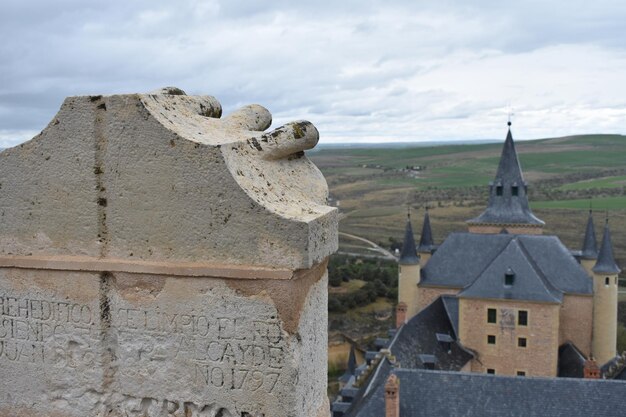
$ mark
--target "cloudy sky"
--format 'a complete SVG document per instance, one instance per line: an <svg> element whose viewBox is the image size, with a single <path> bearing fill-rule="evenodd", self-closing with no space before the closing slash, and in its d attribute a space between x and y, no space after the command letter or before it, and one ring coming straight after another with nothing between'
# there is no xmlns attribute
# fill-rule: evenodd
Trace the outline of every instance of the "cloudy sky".
<svg viewBox="0 0 626 417"><path fill-rule="evenodd" d="M44 127L55 114L64 97L71 95L145 92L172 84L192 94L209 94L218 98L227 112L243 104L258 103L272 110L275 126L296 119L309 119L319 128L323 143L485 139L504 138L508 108L513 108L514 135L519 138L537 138L583 133L626 133L626 4L623 0L477 1L399 1L311 0L307 1L235 0L105 0L1 0L0 5L0 148L27 140Z"/></svg>

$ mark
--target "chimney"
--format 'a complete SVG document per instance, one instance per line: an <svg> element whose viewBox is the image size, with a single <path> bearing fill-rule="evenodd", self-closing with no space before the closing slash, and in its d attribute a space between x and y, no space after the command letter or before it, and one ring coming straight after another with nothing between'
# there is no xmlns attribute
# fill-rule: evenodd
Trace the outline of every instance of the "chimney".
<svg viewBox="0 0 626 417"><path fill-rule="evenodd" d="M399 302L396 308L396 328L398 328L402 326L406 321L407 305L405 302L401 301L402 302Z"/></svg>
<svg viewBox="0 0 626 417"><path fill-rule="evenodd" d="M597 365L595 359L591 358L587 360L586 360L584 364L583 374L585 379L600 379L600 369Z"/></svg>
<svg viewBox="0 0 626 417"><path fill-rule="evenodd" d="M391 374L387 380L385 387L385 417L400 417L399 406L399 380L395 374Z"/></svg>

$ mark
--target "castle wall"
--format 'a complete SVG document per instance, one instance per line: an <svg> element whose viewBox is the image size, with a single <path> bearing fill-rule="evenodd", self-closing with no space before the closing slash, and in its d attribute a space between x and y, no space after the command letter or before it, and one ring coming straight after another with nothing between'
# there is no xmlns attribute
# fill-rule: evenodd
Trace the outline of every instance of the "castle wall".
<svg viewBox="0 0 626 417"><path fill-rule="evenodd" d="M596 259L582 259L581 258L580 263L583 268L591 278L593 276L593 272L592 269L595 265L597 261Z"/></svg>
<svg viewBox="0 0 626 417"><path fill-rule="evenodd" d="M591 353L592 328L593 322L593 297L589 296L564 295L560 313L559 338L559 345L568 342L572 342L587 358Z"/></svg>
<svg viewBox="0 0 626 417"><path fill-rule="evenodd" d="M506 225L474 225L470 224L468 227L468 231L471 233L488 234L499 234L504 228L508 233L515 234L523 234L538 235L543 234L543 228L541 227L524 226Z"/></svg>
<svg viewBox="0 0 626 417"><path fill-rule="evenodd" d="M519 372L525 372L525 376L538 376L555 377L557 373L559 333L559 318L560 306L556 304L546 304L499 300L482 300L462 298L459 301L459 339L464 346L477 352L478 357L472 361L472 371L486 373L488 369L492 369L499 375L515 375ZM518 314L519 310L528 311L528 323L525 327L518 324ZM497 322L492 324L486 321L489 307L497 310ZM518 338L526 338L527 347L518 347ZM488 335L495 336L495 344L488 344Z"/></svg>
<svg viewBox="0 0 626 417"><path fill-rule="evenodd" d="M461 290L457 288L443 287L433 287L419 286L418 291L419 307L417 311L418 312L425 308L442 295L455 295Z"/></svg>

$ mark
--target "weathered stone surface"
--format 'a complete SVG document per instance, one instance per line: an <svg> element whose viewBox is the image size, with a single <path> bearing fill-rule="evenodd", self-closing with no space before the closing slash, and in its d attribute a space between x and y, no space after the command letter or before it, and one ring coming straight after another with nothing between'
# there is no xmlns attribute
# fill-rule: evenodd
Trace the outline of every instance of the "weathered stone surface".
<svg viewBox="0 0 626 417"><path fill-rule="evenodd" d="M326 257L336 249L336 212L325 205L327 190L323 177L302 153L316 144L318 132L309 122L295 122L265 134L272 117L261 105L247 106L220 120L221 107L215 98L186 96L182 90L170 87L148 95L69 97L52 123L32 141L0 153L0 416L115 416L160 417L319 416L329 414L326 399L327 294Z"/></svg>
<svg viewBox="0 0 626 417"><path fill-rule="evenodd" d="M262 106L248 106L221 120L221 105L212 97L163 94L135 95L72 97L67 99L54 119L40 135L28 142L0 153L0 254L29 256L68 255L130 260L200 262L267 266L291 269L311 267L336 249L335 210L325 205L328 189L320 172L301 152L316 145L319 133L309 122L294 122L267 133L262 131L272 118Z"/></svg>

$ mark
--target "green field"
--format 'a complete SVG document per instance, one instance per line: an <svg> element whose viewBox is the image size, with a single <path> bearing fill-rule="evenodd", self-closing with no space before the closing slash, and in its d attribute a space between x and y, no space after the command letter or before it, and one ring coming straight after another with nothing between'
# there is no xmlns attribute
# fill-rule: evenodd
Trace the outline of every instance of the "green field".
<svg viewBox="0 0 626 417"><path fill-rule="evenodd" d="M622 210L626 209L626 196L620 196L618 197L597 198L591 199L558 200L552 201L540 201L534 202L530 205L534 209L536 208L549 209L553 208L566 209L589 210L591 204L596 211L613 210Z"/></svg>
<svg viewBox="0 0 626 417"><path fill-rule="evenodd" d="M614 176L595 179L585 180L572 183L561 186L560 189L567 190L597 189L598 188L620 188L626 186L626 174L621 176Z"/></svg>
<svg viewBox="0 0 626 417"><path fill-rule="evenodd" d="M327 178L331 196L338 201L342 216L340 231L363 237L388 248L394 240L401 240L406 219L407 205L411 206L414 216L414 230L418 236L424 206L430 207L434 234L438 244L449 232L466 230L465 221L479 214L485 206L487 198L487 185L494 177L501 150L502 143L488 144L431 146L362 147L322 148L308 154ZM560 138L516 142L516 146L531 194L531 205L536 214L546 222L545 233L556 234L571 248L576 249L580 244L591 199L596 213L596 227L600 229L606 210L610 212L616 255L626 265L626 152L626 135L585 135ZM340 250L358 251L358 247L363 245L357 241L341 239ZM420 166L420 171L408 172L402 169L408 166ZM361 253L372 252L364 248Z"/></svg>

